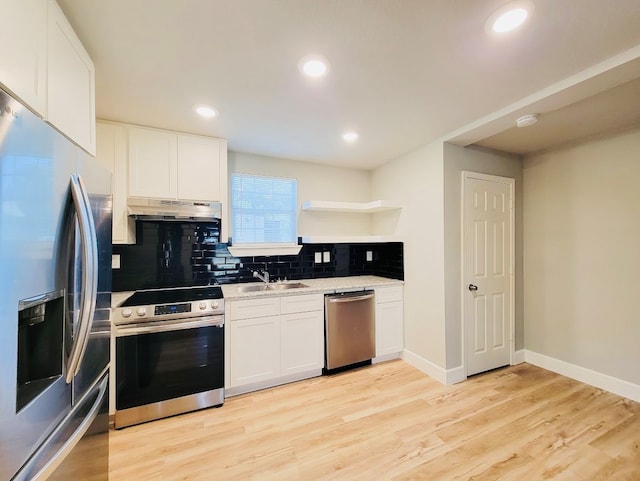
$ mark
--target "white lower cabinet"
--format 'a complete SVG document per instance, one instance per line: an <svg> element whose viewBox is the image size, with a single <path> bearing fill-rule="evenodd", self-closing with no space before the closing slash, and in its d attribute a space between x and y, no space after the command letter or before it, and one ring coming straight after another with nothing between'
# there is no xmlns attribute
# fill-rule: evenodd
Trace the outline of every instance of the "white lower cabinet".
<svg viewBox="0 0 640 481"><path fill-rule="evenodd" d="M231 354L231 385L235 386L272 379L280 375L280 321L279 316L267 316L255 318L230 321Z"/></svg>
<svg viewBox="0 0 640 481"><path fill-rule="evenodd" d="M323 312L309 312L305 313L290 314L281 316L281 375L289 375L322 368L324 364L323 359Z"/></svg>
<svg viewBox="0 0 640 481"><path fill-rule="evenodd" d="M403 349L403 286L391 286L389 287L379 287L375 288L376 296L376 305L375 309L376 321L376 357L386 356L393 357L399 354Z"/></svg>
<svg viewBox="0 0 640 481"><path fill-rule="evenodd" d="M227 386L227 394L237 394L317 375L324 365L324 315L322 294L277 297L264 297L255 299L231 300L227 302L228 327Z"/></svg>
<svg viewBox="0 0 640 481"><path fill-rule="evenodd" d="M227 300L226 305L227 332L226 367L226 395L235 395L319 375L324 367L324 293L275 297L265 296L247 299ZM376 360L381 361L398 357L403 349L403 286L394 285L374 288L376 293L375 319L376 331Z"/></svg>

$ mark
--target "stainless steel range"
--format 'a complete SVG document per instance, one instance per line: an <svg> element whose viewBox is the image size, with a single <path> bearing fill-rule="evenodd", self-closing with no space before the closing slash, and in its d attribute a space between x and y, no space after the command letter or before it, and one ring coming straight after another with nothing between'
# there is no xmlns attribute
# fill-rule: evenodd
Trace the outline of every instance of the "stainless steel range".
<svg viewBox="0 0 640 481"><path fill-rule="evenodd" d="M224 301L221 288L217 286L145 290L136 292L115 309L113 315L116 337L116 402L115 427L119 428L211 406L221 406L224 401Z"/></svg>

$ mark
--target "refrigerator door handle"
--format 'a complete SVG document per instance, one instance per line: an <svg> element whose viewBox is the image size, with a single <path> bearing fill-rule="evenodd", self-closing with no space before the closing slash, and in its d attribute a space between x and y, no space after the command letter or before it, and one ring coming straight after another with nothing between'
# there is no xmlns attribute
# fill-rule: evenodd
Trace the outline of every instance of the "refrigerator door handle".
<svg viewBox="0 0 640 481"><path fill-rule="evenodd" d="M48 452L51 446L61 442L59 438L64 436L64 428L67 421L72 418L73 412L69 413L53 432L11 481L46 481L65 459L86 433L98 415L103 402L108 384L109 376L105 374L102 380L91 389L77 406L82 406L86 400L97 392L96 398L87 414L73 433L66 438L59 449L53 455ZM36 469L37 473L33 474Z"/></svg>
<svg viewBox="0 0 640 481"><path fill-rule="evenodd" d="M73 201L79 222L83 265L82 274L82 288L80 294L80 317L69 357L66 373L66 382L70 383L78 372L88 341L95 309L97 294L98 257L97 248L97 236L89 199L81 177L77 174L72 174L70 184Z"/></svg>

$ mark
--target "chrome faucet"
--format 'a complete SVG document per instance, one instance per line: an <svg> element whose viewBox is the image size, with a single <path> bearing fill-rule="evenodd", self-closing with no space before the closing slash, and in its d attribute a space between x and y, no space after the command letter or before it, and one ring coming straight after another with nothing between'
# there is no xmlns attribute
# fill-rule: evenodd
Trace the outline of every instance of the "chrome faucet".
<svg viewBox="0 0 640 481"><path fill-rule="evenodd" d="M253 271L253 277L255 277L259 279L268 284L270 282L269 279L269 274L267 270L265 268L263 271L264 274L261 274L257 271Z"/></svg>

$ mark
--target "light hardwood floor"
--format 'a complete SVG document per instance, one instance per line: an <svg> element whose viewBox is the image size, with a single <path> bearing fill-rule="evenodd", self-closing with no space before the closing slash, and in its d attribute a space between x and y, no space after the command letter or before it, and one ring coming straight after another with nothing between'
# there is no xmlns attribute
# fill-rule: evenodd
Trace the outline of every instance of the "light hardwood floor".
<svg viewBox="0 0 640 481"><path fill-rule="evenodd" d="M110 481L185 480L301 480L377 480L501 480L640 481L640 404L524 363L487 373L450 387L441 385L399 359L328 377L317 378L228 399L222 408L200 411L111 432Z"/></svg>

